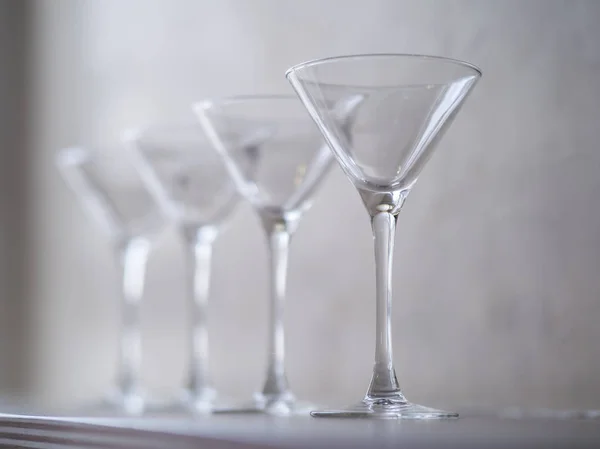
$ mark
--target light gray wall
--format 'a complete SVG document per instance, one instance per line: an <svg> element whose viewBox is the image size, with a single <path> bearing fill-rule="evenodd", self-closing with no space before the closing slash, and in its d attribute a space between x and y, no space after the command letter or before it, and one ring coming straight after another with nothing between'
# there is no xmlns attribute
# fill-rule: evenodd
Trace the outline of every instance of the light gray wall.
<svg viewBox="0 0 600 449"><path fill-rule="evenodd" d="M81 212L53 166L53 151L67 144L110 141L122 128L182 112L191 101L207 96L291 91L282 74L293 63L324 56L366 52L404 52L438 54L469 60L483 68L484 77L423 174L400 216L395 268L394 340L399 378L410 399L432 405L531 405L565 407L600 406L600 275L600 213L597 206L600 193L600 82L600 3L595 1L471 1L323 0L35 1L34 6L34 157L30 165L31 235L31 312L36 366L32 392L46 401L72 402L98 396L112 378L117 326L116 274L108 244ZM356 192L336 167L294 238L290 266L288 320L289 377L299 397L341 403L358 400L368 384L374 344L373 259L369 224ZM229 397L244 397L260 386L265 366L266 252L258 221L244 204L216 246L211 322L213 370L217 386ZM166 233L153 254L144 317L146 382L152 391L170 392L181 380L185 358L185 311L182 301L181 249L171 233Z"/></svg>

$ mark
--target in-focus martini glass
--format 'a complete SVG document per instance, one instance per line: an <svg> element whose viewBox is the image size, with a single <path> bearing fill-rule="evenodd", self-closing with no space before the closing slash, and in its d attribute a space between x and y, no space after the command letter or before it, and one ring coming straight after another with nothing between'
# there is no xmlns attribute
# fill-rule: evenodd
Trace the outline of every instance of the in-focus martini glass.
<svg viewBox="0 0 600 449"><path fill-rule="evenodd" d="M396 221L403 204L442 135L454 118L470 92L481 76L480 70L471 64L446 58L416 55L375 54L327 58L297 65L287 71L286 76L334 153L339 164L357 190L370 216L374 238L376 266L376 345L373 374L369 388L362 402L345 410L315 411L310 414L320 417L410 418L417 419L458 417L456 413L446 412L412 404L404 397L397 380L393 364L391 331L392 263ZM344 100L352 97L355 107L351 123L344 126L332 112L330 105Z"/></svg>

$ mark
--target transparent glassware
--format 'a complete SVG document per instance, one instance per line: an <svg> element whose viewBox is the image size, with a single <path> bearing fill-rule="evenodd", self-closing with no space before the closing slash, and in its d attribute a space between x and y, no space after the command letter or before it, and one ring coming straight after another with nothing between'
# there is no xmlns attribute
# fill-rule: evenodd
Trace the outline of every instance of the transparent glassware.
<svg viewBox="0 0 600 449"><path fill-rule="evenodd" d="M194 105L194 110L217 151L222 157L239 191L250 203L260 217L270 250L271 281L268 361L266 378L262 391L255 394L254 403L247 407L219 410L223 412L261 412L277 415L285 415L310 411L304 404L298 402L289 387L285 371L284 316L288 256L290 241L303 215L310 207L317 188L332 165L332 154L299 101L293 96L248 96L216 100L207 100ZM254 163L249 166L246 162L251 155Z"/></svg>
<svg viewBox="0 0 600 449"><path fill-rule="evenodd" d="M294 66L286 72L286 76L332 150L339 164L358 192L370 217L374 238L376 269L376 337L375 360L371 383L362 402L345 410L313 411L311 416L322 417L407 418L412 419L445 418L458 417L456 413L441 411L413 404L406 399L400 388L393 363L391 329L392 275L393 252L397 217L418 176L433 152L443 133L454 119L468 95L481 76L481 71L471 64L446 58L416 55L386 54L335 57L312 61ZM352 118L342 123L331 111L331 105L346 101L353 102Z"/></svg>
<svg viewBox="0 0 600 449"><path fill-rule="evenodd" d="M190 353L187 383L178 402L185 408L195 412L211 412L217 394L211 385L208 360L209 345L207 326L207 309L210 293L211 261L213 244L238 203L240 198L221 158L214 150L197 121L191 117L189 122L184 121L171 124L162 124L129 131L124 136L142 178L160 206L166 219L175 224L185 246L186 287L190 324L189 349Z"/></svg>
<svg viewBox="0 0 600 449"><path fill-rule="evenodd" d="M61 150L56 154L56 163L60 172L89 216L100 228L108 238L114 248L116 259L122 271L121 317L122 321L119 342L117 374L115 384L103 402L89 409L96 411L109 410L134 415L141 414L148 404L140 384L140 371L142 351L140 324L140 305L143 298L146 263L153 238L159 233L164 224L156 203L142 182L134 167L124 154L122 148L104 148L100 150L74 147Z"/></svg>

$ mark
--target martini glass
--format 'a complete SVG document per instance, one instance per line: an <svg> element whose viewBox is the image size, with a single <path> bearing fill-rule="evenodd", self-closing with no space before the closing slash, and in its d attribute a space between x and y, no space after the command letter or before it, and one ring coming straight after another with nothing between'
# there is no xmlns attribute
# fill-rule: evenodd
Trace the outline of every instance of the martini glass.
<svg viewBox="0 0 600 449"><path fill-rule="evenodd" d="M118 363L116 382L104 402L97 407L91 407L96 411L110 410L133 415L142 413L146 406L140 383L141 346L140 315L140 305L143 295L147 259L153 237L161 230L163 223L156 204L131 163L123 153L122 148L105 148L101 150L75 147L59 151L55 160L59 170L87 213L109 239L121 270L122 281L121 312L122 323L119 339Z"/></svg>
<svg viewBox="0 0 600 449"><path fill-rule="evenodd" d="M480 69L467 63L444 58L414 55L376 54L336 57L312 61L295 66L287 71L286 76L334 153L339 164L357 190L368 212L373 229L376 267L376 338L375 361L371 383L362 402L345 410L315 411L310 414L316 417L411 418L418 419L458 417L456 413L441 411L413 404L406 399L399 386L393 364L391 331L392 265L396 221L403 204L442 135L454 118L481 75ZM355 102L353 119L349 127L343 128L337 118L330 113L330 104L341 100L345 97L353 97Z"/></svg>
<svg viewBox="0 0 600 449"><path fill-rule="evenodd" d="M187 384L182 393L179 404L195 412L211 412L216 392L211 386L209 375L208 355L207 308L210 292L211 255L214 242L239 201L239 195L226 171L224 163L205 136L200 125L193 119L189 122L152 126L127 132L126 138L141 176L159 204L166 218L176 225L185 247L186 287L189 309L190 327L189 348L190 352Z"/></svg>
<svg viewBox="0 0 600 449"><path fill-rule="evenodd" d="M194 108L207 134L224 160L230 174L240 192L252 205L261 219L270 249L271 281L269 345L266 381L261 392L256 394L252 406L239 409L225 409L220 412L261 412L278 415L308 412L308 408L297 402L289 387L285 372L284 326L283 321L289 244L302 216L311 206L315 191L332 165L333 157L306 111L294 96L251 96L199 102ZM227 132L236 134L246 143L233 145L224 138ZM250 171L243 164L249 152L255 156L255 162Z"/></svg>

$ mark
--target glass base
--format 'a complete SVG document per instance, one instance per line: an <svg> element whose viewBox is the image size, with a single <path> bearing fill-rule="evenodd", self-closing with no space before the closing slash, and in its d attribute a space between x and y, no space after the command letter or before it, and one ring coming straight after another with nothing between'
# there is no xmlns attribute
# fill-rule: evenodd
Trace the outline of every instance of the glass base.
<svg viewBox="0 0 600 449"><path fill-rule="evenodd" d="M209 388L205 388L200 392L195 392L188 390L183 391L180 397L180 404L192 413L204 414L211 413L214 407L214 402L217 396L216 390Z"/></svg>
<svg viewBox="0 0 600 449"><path fill-rule="evenodd" d="M255 393L253 402L237 406L213 409L213 413L218 414L264 414L276 416L308 415L314 407L307 403L302 401L298 401L293 394L287 393L282 395L272 396L265 395L261 393Z"/></svg>
<svg viewBox="0 0 600 449"><path fill-rule="evenodd" d="M458 413L438 410L406 402L403 402L386 400L377 402L363 402L345 409L335 410L313 411L309 414L314 417L345 418L389 419L410 419L414 420L437 419L449 419L458 418Z"/></svg>
<svg viewBox="0 0 600 449"><path fill-rule="evenodd" d="M98 401L80 405L77 409L77 413L93 416L137 416L141 415L146 411L147 403L145 396L141 393L132 393L124 394L116 390L112 390Z"/></svg>
<svg viewBox="0 0 600 449"><path fill-rule="evenodd" d="M148 411L154 414L208 414L213 412L214 408L215 400L217 396L216 390L210 388L206 388L199 392L195 392L185 389L174 398L160 403L155 403L147 407Z"/></svg>

